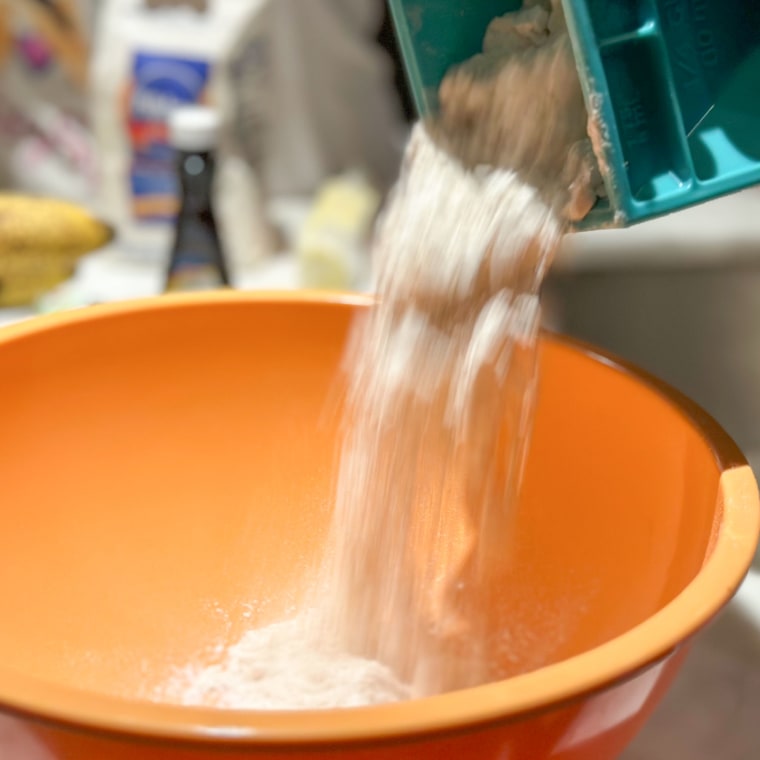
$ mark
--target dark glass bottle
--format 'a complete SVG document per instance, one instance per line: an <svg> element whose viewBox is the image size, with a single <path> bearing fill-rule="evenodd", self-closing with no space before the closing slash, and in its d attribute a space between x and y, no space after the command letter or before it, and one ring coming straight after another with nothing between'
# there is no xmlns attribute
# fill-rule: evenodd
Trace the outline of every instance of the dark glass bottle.
<svg viewBox="0 0 760 760"><path fill-rule="evenodd" d="M177 167L181 191L181 202L175 225L174 240L166 276L165 291L206 290L229 286L230 281L213 211L212 198L215 170L215 152L219 123L216 111L200 106L181 107L170 115L169 124L170 141L177 152Z"/></svg>

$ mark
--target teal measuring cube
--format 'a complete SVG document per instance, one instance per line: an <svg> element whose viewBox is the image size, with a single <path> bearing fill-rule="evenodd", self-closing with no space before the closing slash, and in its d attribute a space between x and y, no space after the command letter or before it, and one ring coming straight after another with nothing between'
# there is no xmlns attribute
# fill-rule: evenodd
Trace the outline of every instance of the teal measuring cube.
<svg viewBox="0 0 760 760"><path fill-rule="evenodd" d="M625 226L760 183L760 0L563 0L563 5L587 107L604 139L601 150L608 200L600 201L579 226L585 228ZM439 85L449 68L480 52L486 28L492 19L522 6L521 0L389 0L408 77L420 115L435 113Z"/></svg>

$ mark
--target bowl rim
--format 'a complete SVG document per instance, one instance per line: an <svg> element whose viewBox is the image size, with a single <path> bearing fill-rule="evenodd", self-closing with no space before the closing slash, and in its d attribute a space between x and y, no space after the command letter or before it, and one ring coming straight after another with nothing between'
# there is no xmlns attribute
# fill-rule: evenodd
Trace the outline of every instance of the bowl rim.
<svg viewBox="0 0 760 760"><path fill-rule="evenodd" d="M760 502L754 475L737 445L714 419L686 396L652 375L607 352L566 336L551 335L549 340L568 347L643 384L677 410L698 431L715 458L720 473L719 494L723 499L721 520L711 552L698 574L674 599L653 616L610 641L566 660L505 680L436 696L385 705L330 711L274 712L211 709L160 704L93 693L31 677L6 669L0 669L0 712L47 725L70 727L81 733L129 737L130 741L168 742L175 744L255 745L261 747L380 743L435 734L459 733L480 725L511 722L531 714L544 712L627 680L668 657L715 616L733 596L750 567L760 534ZM307 303L367 307L375 301L372 295L323 291L221 291L160 296L98 305L34 318L0 328L0 346L37 334L106 318L146 312L235 303Z"/></svg>

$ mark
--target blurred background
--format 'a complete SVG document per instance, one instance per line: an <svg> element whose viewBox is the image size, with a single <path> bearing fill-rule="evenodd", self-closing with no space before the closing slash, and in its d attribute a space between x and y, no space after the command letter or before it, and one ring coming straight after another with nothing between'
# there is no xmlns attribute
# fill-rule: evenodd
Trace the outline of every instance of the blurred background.
<svg viewBox="0 0 760 760"><path fill-rule="evenodd" d="M174 108L195 103L210 105L222 123L212 146L217 162L212 198L223 252L234 286L242 288L369 287L367 242L372 221L396 175L413 112L384 0L0 0L0 192L58 197L81 206L114 229L111 243L80 258L70 272L52 285L40 265L40 288L22 302L3 301L15 271L3 265L0 245L0 325L38 313L160 293L164 288L181 199L167 119ZM546 326L590 341L631 360L684 391L717 418L741 446L757 469L760 465L760 187L628 229L570 235L545 289ZM760 659L760 593L732 608L707 637L666 707L626 758L636 760L756 757L737 727L737 714L760 715L760 669L746 667Z"/></svg>

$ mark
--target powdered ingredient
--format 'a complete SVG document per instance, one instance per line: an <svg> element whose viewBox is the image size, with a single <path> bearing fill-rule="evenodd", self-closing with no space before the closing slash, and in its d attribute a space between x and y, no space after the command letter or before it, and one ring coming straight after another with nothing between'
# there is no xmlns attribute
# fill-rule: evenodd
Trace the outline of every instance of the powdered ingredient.
<svg viewBox="0 0 760 760"><path fill-rule="evenodd" d="M440 86L440 116L433 122L415 127L405 155L401 176L378 225L373 254L379 303L354 330L346 355L348 387L346 422L331 537L314 598L324 602L293 620L248 633L219 663L202 670L182 670L162 697L187 703L265 709L327 708L379 703L472 686L507 675L506 667L494 653L503 650L510 614L499 602L505 548L529 439L536 382L536 347L540 316L538 290L568 222L586 215L602 187L586 132L586 115L559 3L528 1L522 11L495 20L487 31L483 53L450 73Z"/></svg>
<svg viewBox="0 0 760 760"><path fill-rule="evenodd" d="M219 708L265 710L301 710L359 706L372 703L397 701L410 697L410 690L396 678L389 668L378 662L366 660L329 647L307 646L309 631L304 629L304 617L247 632L240 641L227 650L222 662L202 668L190 666L178 672L164 688L162 697L190 704L202 704Z"/></svg>

